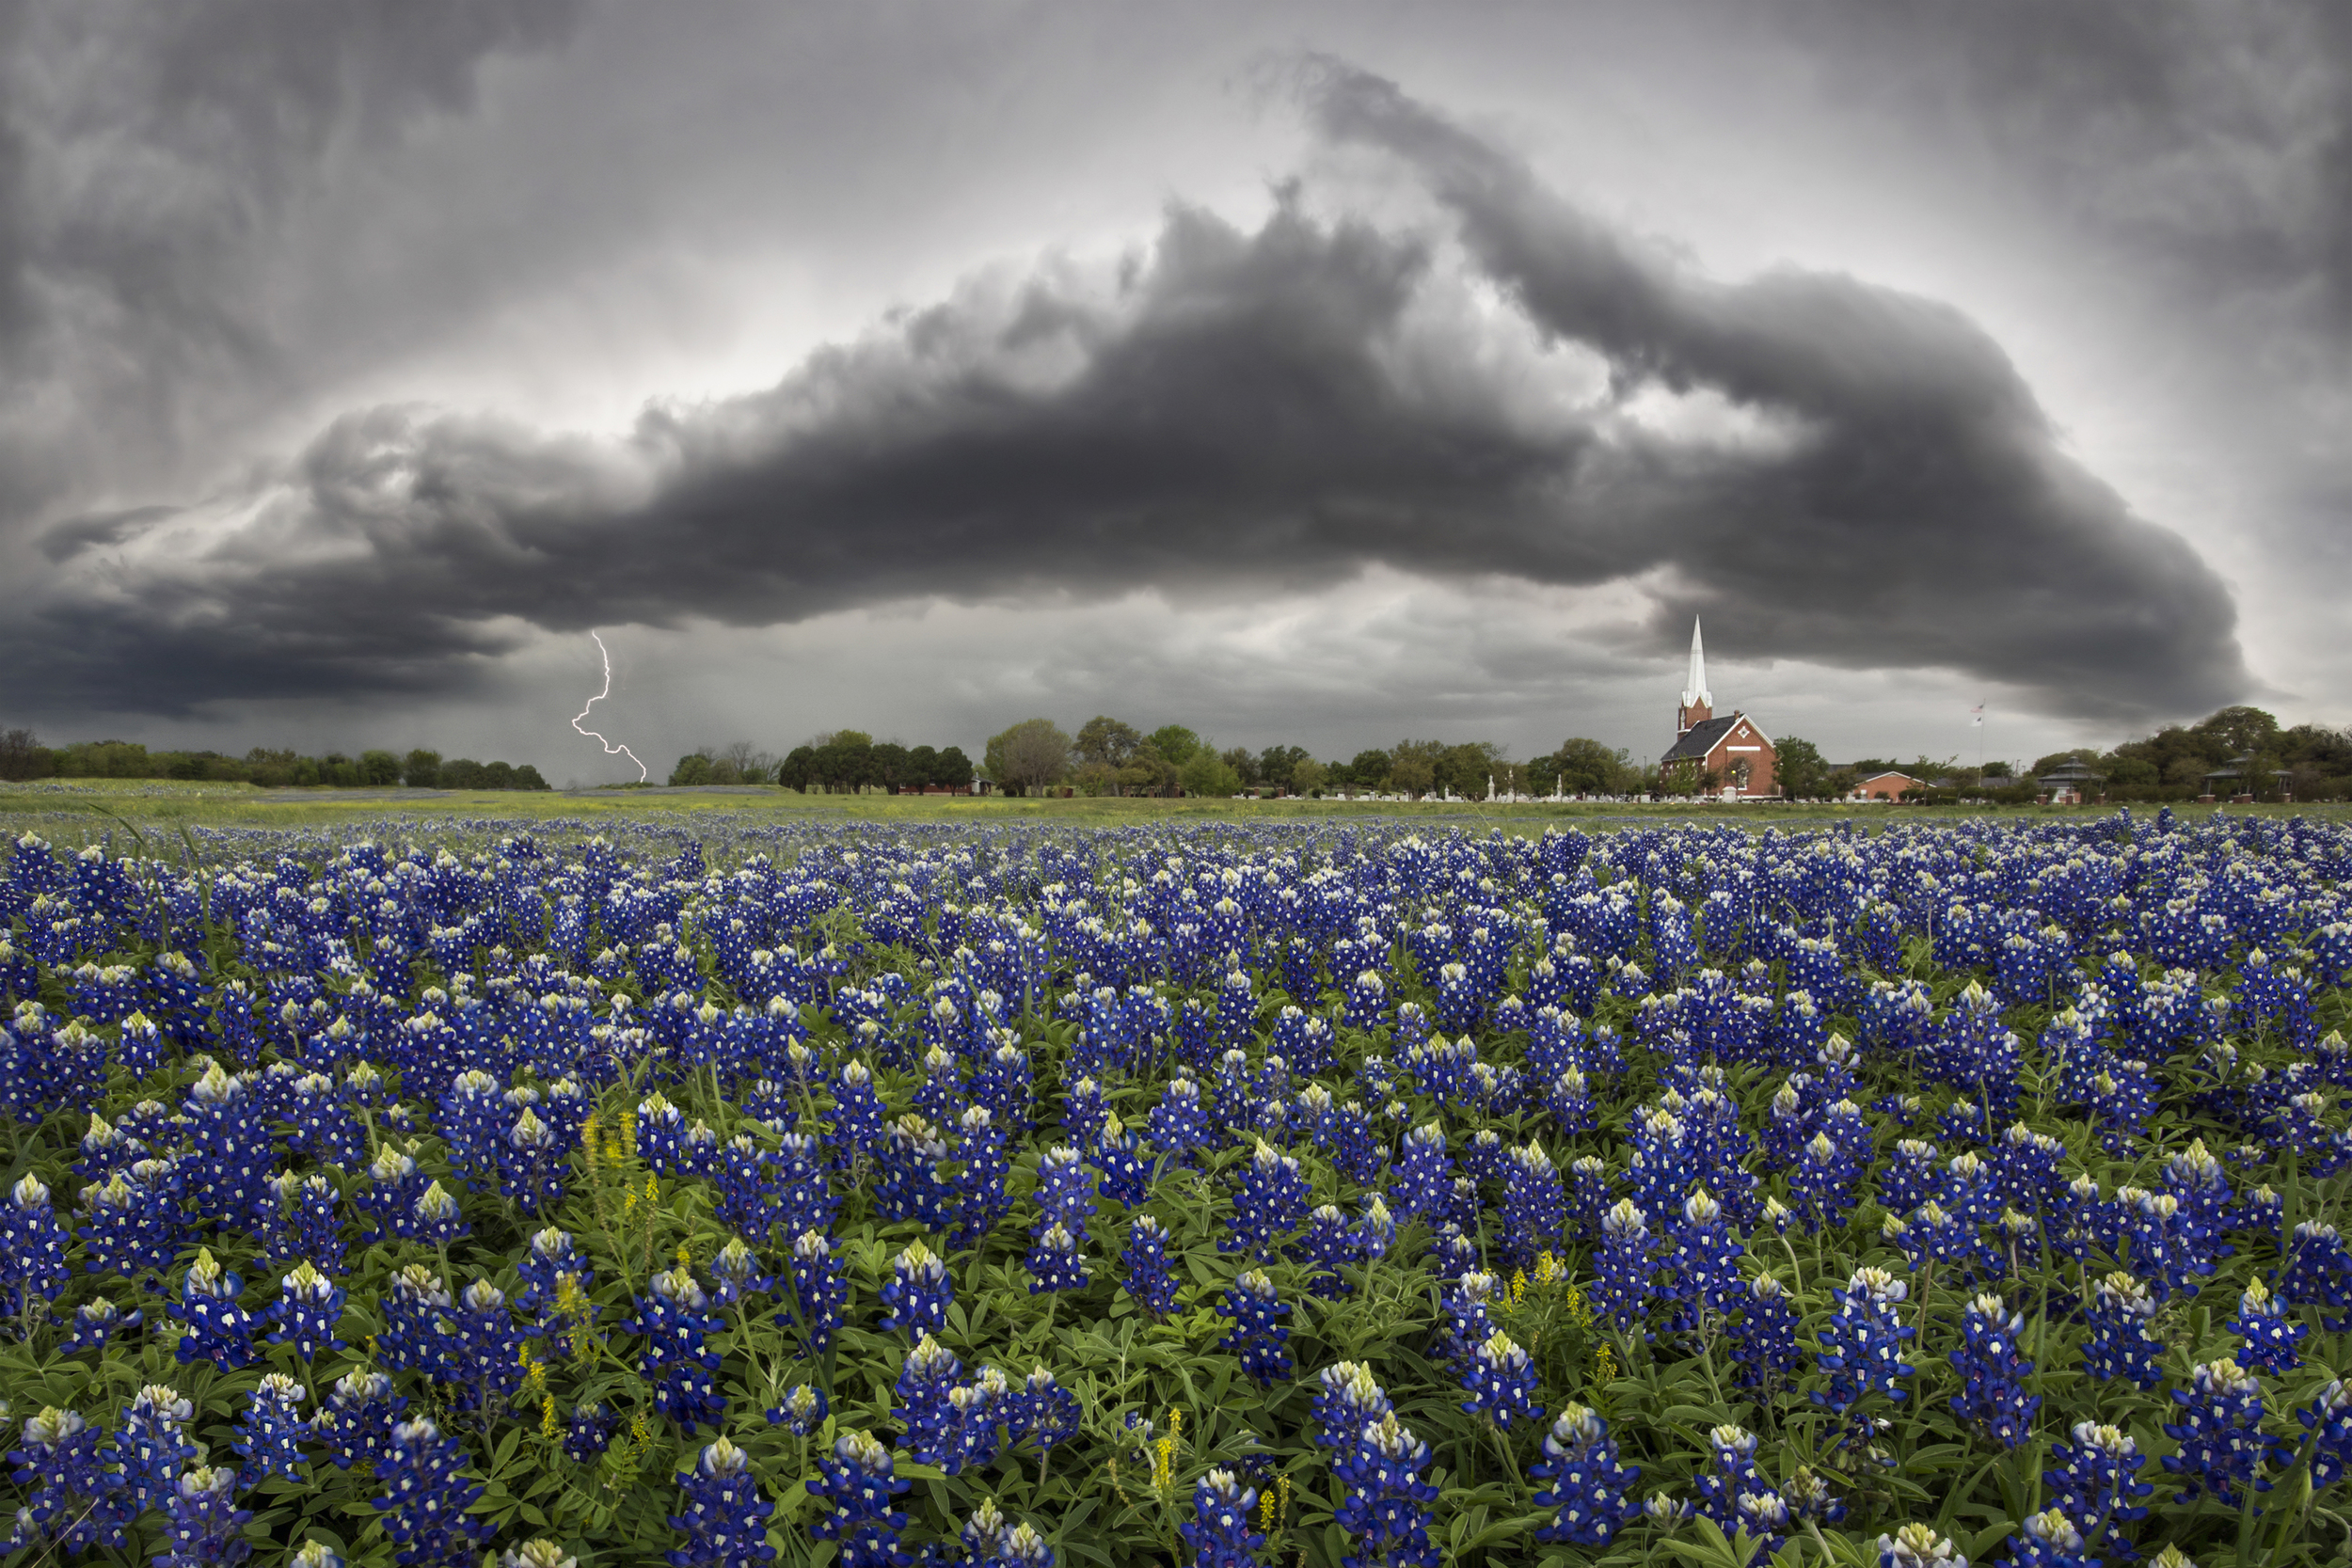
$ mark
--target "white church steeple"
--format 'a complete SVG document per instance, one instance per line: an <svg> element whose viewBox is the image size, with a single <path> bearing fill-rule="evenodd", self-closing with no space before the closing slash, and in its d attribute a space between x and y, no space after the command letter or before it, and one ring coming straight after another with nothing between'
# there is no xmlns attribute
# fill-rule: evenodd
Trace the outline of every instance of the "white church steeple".
<svg viewBox="0 0 2352 1568"><path fill-rule="evenodd" d="M1677 734L1685 733L1694 725L1712 717L1711 695L1707 687L1704 652L1699 621L1694 617L1693 630L1687 680L1677 715Z"/></svg>

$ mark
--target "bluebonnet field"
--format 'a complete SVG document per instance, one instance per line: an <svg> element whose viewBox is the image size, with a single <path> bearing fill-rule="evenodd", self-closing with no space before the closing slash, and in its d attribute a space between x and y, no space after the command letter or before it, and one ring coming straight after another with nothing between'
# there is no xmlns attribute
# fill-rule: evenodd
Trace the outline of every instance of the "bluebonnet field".
<svg viewBox="0 0 2352 1568"><path fill-rule="evenodd" d="M1335 1563L1740 1561L2285 1564L2344 1561L2352 1258L2344 1247L2347 831L2326 822L2115 816L2027 824L1417 835L1404 826L890 827L640 824L602 839L566 822L187 836L167 861L17 842L0 880L0 1077L10 1159L0 1223L17 1561L507 1563Z"/></svg>

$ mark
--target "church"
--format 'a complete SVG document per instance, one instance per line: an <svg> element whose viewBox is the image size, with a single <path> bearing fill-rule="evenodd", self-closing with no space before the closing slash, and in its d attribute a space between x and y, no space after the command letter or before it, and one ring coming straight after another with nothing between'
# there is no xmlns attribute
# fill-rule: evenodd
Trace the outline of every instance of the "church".
<svg viewBox="0 0 2352 1568"><path fill-rule="evenodd" d="M1776 796L1776 746L1754 721L1736 708L1725 717L1715 717L1707 685L1700 626L1694 618L1689 671L1677 718L1677 739L1661 759L1661 775L1668 778L1677 772L1700 775L1702 791L1728 800L1750 800Z"/></svg>

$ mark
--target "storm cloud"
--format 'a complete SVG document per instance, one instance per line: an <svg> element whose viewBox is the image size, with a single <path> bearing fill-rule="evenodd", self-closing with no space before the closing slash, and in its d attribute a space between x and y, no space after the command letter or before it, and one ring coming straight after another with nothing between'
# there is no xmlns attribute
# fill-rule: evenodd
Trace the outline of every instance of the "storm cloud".
<svg viewBox="0 0 2352 1568"><path fill-rule="evenodd" d="M855 607L935 598L966 603L1297 592L1379 565L1431 577L1580 585L1638 580L1661 650L1700 611L1722 641L1838 667L1941 667L2013 684L2049 712L2107 721L2209 707L2246 688L2230 592L2181 537L2139 516L2071 454L2001 345L1952 307L1834 273L1788 268L1724 282L1563 198L1518 155L1372 73L1313 57L1279 70L1327 153L1355 157L1424 198L1419 216L1364 210L1292 182L1253 227L1179 202L1151 244L1107 268L1050 260L1009 281L998 273L809 358L765 393L650 408L623 437L550 434L501 418L413 404L367 407L336 419L295 456L199 504L66 518L40 539L61 571L9 635L11 667L56 695L165 713L227 698L461 688L537 629L780 624Z"/></svg>

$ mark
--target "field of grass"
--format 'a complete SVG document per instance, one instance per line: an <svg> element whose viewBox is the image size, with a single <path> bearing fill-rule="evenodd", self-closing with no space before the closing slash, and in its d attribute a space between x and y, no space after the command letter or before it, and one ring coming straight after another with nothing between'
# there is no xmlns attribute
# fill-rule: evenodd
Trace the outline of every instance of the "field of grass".
<svg viewBox="0 0 2352 1568"><path fill-rule="evenodd" d="M759 822L866 821L921 823L1029 822L1106 827L1158 821L1426 820L1431 827L1496 828L1513 833L1539 833L1550 823L1617 826L1723 821L1754 829L1851 819L1865 826L1989 816L2015 822L2102 815L2116 807L1902 807L1830 804L1721 806L1705 804L1528 803L1102 799L1033 799L809 795L755 787L516 792L310 788L265 789L245 784L142 780L67 780L0 785L0 830L11 839L29 831L59 846L77 846L114 834L170 842L186 829L331 828L390 820L423 831L472 821L642 822L716 814ZM2230 806L2229 812L2344 819L2352 810L2344 805ZM2175 806L2176 816L2203 816L2217 807Z"/></svg>

